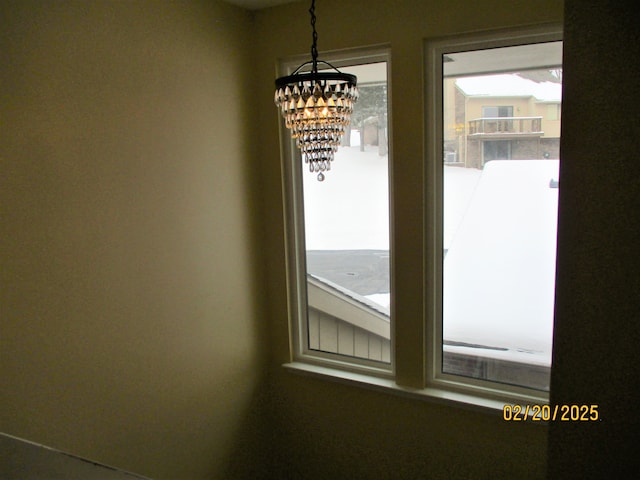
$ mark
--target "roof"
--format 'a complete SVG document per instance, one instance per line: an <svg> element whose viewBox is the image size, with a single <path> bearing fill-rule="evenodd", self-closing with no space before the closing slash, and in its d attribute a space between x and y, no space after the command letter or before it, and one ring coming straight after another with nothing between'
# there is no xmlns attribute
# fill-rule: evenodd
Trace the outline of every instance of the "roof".
<svg viewBox="0 0 640 480"><path fill-rule="evenodd" d="M387 340L390 340L390 319L388 310L367 299L324 279L309 275L307 275L307 292L308 306L333 317Z"/></svg>
<svg viewBox="0 0 640 480"><path fill-rule="evenodd" d="M500 97L533 97L537 100L543 102L561 102L561 97L562 87L561 83L549 82L537 82L520 76L516 74L499 74L495 75L488 75L458 78L455 85L467 96Z"/></svg>
<svg viewBox="0 0 640 480"><path fill-rule="evenodd" d="M390 313L390 309L379 303L372 300L366 296L361 295L343 286L321 277L313 274L307 274L308 282L317 286L328 292L332 292L337 296L350 299L365 309L377 312L385 317L386 321L389 321Z"/></svg>
<svg viewBox="0 0 640 480"><path fill-rule="evenodd" d="M550 187L558 178L559 160L495 160L486 164L466 211L451 241L443 266L443 293L444 337L451 345L450 351L465 345L484 346L483 354L490 357L548 366L551 362L551 352L555 282L555 266L558 189Z"/></svg>

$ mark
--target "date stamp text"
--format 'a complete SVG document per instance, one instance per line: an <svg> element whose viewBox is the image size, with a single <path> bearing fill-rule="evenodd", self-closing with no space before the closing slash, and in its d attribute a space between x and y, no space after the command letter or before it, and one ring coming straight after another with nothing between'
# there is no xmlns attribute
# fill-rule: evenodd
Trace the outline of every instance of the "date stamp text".
<svg viewBox="0 0 640 480"><path fill-rule="evenodd" d="M601 420L597 404L588 405L584 404L544 405L515 405L503 405L503 420L508 421L553 422L557 421L568 422L593 422Z"/></svg>

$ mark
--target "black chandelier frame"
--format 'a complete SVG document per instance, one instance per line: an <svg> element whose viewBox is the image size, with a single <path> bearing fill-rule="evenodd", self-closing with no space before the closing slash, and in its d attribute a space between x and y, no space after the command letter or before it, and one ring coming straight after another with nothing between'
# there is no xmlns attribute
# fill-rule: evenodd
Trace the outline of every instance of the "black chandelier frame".
<svg viewBox="0 0 640 480"><path fill-rule="evenodd" d="M315 0L312 0L309 12L311 16L312 36L312 41L311 52L312 60L306 62L302 64L291 74L277 78L275 84L277 89L284 88L288 85L297 84L302 85L308 82L312 84L319 83L324 86L327 82L340 82L347 83L350 88L357 86L357 76L341 72L335 67L329 63L318 59L317 43L318 35L315 26L316 22L315 9ZM318 64L321 63L336 71L335 72L318 71ZM302 73L301 70L311 64L311 71Z"/></svg>

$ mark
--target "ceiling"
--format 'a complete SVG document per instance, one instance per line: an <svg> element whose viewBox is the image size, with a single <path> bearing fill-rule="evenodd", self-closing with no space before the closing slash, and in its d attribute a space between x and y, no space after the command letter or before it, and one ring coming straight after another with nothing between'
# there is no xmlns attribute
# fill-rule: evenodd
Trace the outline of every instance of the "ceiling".
<svg viewBox="0 0 640 480"><path fill-rule="evenodd" d="M241 7L246 9L253 10L257 10L288 3L292 3L295 1L301 1L299 0L223 0L227 3L230 3Z"/></svg>
<svg viewBox="0 0 640 480"><path fill-rule="evenodd" d="M557 67L562 65L562 41L551 42L505 47L483 49L445 54L446 59L443 64L444 76L454 76L477 75L490 73L511 72L520 70L545 69Z"/></svg>

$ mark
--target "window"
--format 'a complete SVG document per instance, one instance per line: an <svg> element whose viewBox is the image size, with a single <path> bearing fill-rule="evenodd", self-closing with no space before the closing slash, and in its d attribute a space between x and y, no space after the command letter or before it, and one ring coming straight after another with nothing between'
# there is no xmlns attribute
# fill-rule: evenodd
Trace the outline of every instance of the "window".
<svg viewBox="0 0 640 480"><path fill-rule="evenodd" d="M427 142L432 146L428 161L430 188L437 192L429 218L435 232L428 247L436 265L428 272L437 288L429 311L430 337L427 347L435 353L428 357L429 384L436 385L452 384L467 390L484 389L545 398L549 388L554 299L559 157L559 129L542 130L545 122L560 117L548 105L560 106L562 42L559 31L537 31L526 34L512 33L428 43L428 72L434 103L427 120L433 126ZM444 161L442 152L447 152L458 160L455 164ZM461 126L454 131L447 127L452 124Z"/></svg>
<svg viewBox="0 0 640 480"><path fill-rule="evenodd" d="M325 59L345 73L355 74L358 79L359 98L354 107L350 125L332 164L323 181L319 182L315 174L308 172L297 151L288 139L284 142L289 146L288 185L293 202L290 209L291 245L295 245L290 276L295 279L296 293L294 330L296 357L311 361L346 364L370 371L390 372L392 364L389 212L388 96L387 92L388 54L384 51L359 51L351 55L322 55ZM293 61L282 66L285 71L298 65Z"/></svg>
<svg viewBox="0 0 640 480"><path fill-rule="evenodd" d="M502 117L513 117L513 106L482 106L482 116L491 118Z"/></svg>
<svg viewBox="0 0 640 480"><path fill-rule="evenodd" d="M425 136L423 198L424 229L395 220L404 233L415 232L424 247L424 278L415 278L415 283L423 286L421 298L410 298L407 318L393 318L395 297L392 286L394 252L390 245L390 159L389 50L345 52L327 59L343 70L357 74L362 95L348 136L324 182L318 183L313 175L306 175L299 155L283 131L290 297L294 368L388 388L413 395L430 396L500 408L506 401L547 402L553 316L559 155L559 120L562 40L560 26L547 26L427 41L425 45ZM293 60L280 66L286 73L301 63ZM420 318L418 304L425 308ZM400 252L405 260L411 252Z"/></svg>

